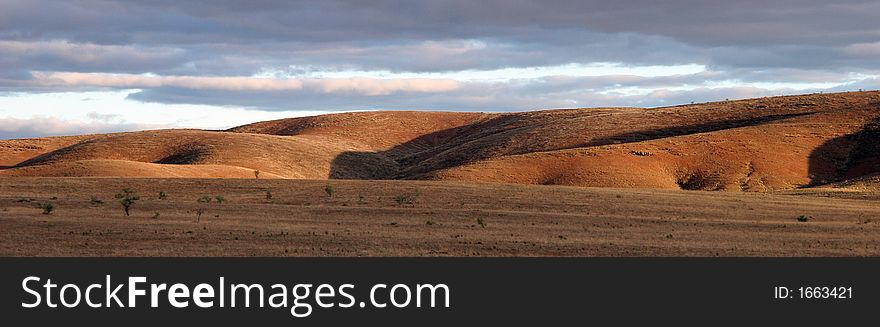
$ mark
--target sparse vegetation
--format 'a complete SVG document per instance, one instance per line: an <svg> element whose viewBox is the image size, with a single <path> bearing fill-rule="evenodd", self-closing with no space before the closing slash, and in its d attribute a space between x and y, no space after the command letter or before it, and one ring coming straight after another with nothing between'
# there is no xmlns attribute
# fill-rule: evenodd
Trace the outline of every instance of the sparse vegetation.
<svg viewBox="0 0 880 327"><path fill-rule="evenodd" d="M158 219L160 217L160 213L159 212L155 212L152 218L154 219Z"/></svg>
<svg viewBox="0 0 880 327"><path fill-rule="evenodd" d="M220 195L216 196L215 195L215 199L217 202L222 204L225 200L226 199L222 196L218 196Z"/></svg>
<svg viewBox="0 0 880 327"><path fill-rule="evenodd" d="M161 200L165 200L167 198L167 194L163 191L160 191L158 194L158 198Z"/></svg>
<svg viewBox="0 0 880 327"><path fill-rule="evenodd" d="M90 202L93 205L102 205L104 203L103 200L99 199L95 197L91 197Z"/></svg>
<svg viewBox="0 0 880 327"><path fill-rule="evenodd" d="M486 224L485 220L481 217L478 217L476 221L478 225L482 227L482 228L486 228Z"/></svg>
<svg viewBox="0 0 880 327"><path fill-rule="evenodd" d="M327 197L332 197L335 191L334 190L333 186L329 184L327 184L324 189L325 193L329 196Z"/></svg>
<svg viewBox="0 0 880 327"><path fill-rule="evenodd" d="M197 221L200 222L200 219L202 215L205 211L206 210L202 208L198 208L196 211L197 217Z"/></svg>
<svg viewBox="0 0 880 327"><path fill-rule="evenodd" d="M131 190L126 188L121 191L120 193L116 194L115 198L118 199L123 207L125 215L130 217L130 209L132 205L136 203L136 201L140 199L135 193L135 192Z"/></svg>
<svg viewBox="0 0 880 327"><path fill-rule="evenodd" d="M807 222L813 218L812 216L800 215L802 216L797 217L797 221L800 222Z"/></svg>
<svg viewBox="0 0 880 327"><path fill-rule="evenodd" d="M47 203L43 204L40 204L40 208L43 210L42 214L47 215L51 215L55 208L55 205L52 203Z"/></svg>
<svg viewBox="0 0 880 327"><path fill-rule="evenodd" d="M435 225L435 222L434 222L430 220L428 220L427 222L426 220L426 225L430 226Z"/></svg>
<svg viewBox="0 0 880 327"><path fill-rule="evenodd" d="M408 194L399 194L394 197L394 201L399 205L409 204L410 205L414 204L415 200L414 197Z"/></svg>
<svg viewBox="0 0 880 327"><path fill-rule="evenodd" d="M676 183L683 190L692 190L715 191L719 190L723 187L719 173L697 170L692 171L690 170L682 170L676 173L677 177Z"/></svg>
<svg viewBox="0 0 880 327"><path fill-rule="evenodd" d="M209 203L214 199L210 196L206 196L208 195L204 196L203 196L198 199L197 198L197 202L202 203Z"/></svg>
<svg viewBox="0 0 880 327"><path fill-rule="evenodd" d="M272 192L270 191L272 190L268 190L265 192L265 196L266 200L272 200L273 196Z"/></svg>

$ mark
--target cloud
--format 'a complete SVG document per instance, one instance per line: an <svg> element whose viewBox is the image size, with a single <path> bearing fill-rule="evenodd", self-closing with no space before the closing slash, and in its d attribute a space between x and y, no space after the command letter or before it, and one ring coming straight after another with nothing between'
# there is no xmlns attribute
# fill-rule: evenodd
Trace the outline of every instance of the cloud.
<svg viewBox="0 0 880 327"><path fill-rule="evenodd" d="M872 43L861 43L853 44L848 46L844 49L846 53L858 57L869 57L875 59L880 57L880 42L874 42Z"/></svg>
<svg viewBox="0 0 880 327"><path fill-rule="evenodd" d="M101 87L120 88L148 88L171 87L198 90L249 91L294 91L306 89L323 93L354 93L369 96L384 95L400 92L446 92L459 88L459 82L448 79L413 78L391 79L384 79L357 77L347 78L308 79L257 77L209 77L187 76L154 76L123 74L83 73L55 72L50 73L36 72L31 84L41 86Z"/></svg>
<svg viewBox="0 0 880 327"><path fill-rule="evenodd" d="M28 119L5 118L0 118L0 139L11 139L52 136L73 135L105 133L167 128L171 126L166 125L138 124L95 122L87 122L76 120L67 120L51 117L33 117Z"/></svg>
<svg viewBox="0 0 880 327"><path fill-rule="evenodd" d="M540 108L605 106L656 106L685 102L815 91L876 88L880 62L880 2L872 0L822 1L818 0L666 1L538 0L432 1L258 0L128 1L112 0L0 0L0 96L92 91L125 91L127 103L194 104L277 113L288 110L430 109L435 110L526 110ZM592 75L573 70L516 75L513 71L549 72L551 67L579 67L609 63L619 67L665 67L664 74L618 71ZM74 116L97 123L116 124L112 117L87 117L88 108ZM683 66L706 68L701 72L684 71ZM490 76L479 80L462 77L467 75Z"/></svg>
<svg viewBox="0 0 880 327"><path fill-rule="evenodd" d="M7 68L25 68L33 70L52 70L61 69L69 71L91 71L98 70L106 72L139 71L149 71L170 69L187 61L187 51L180 49L160 46L100 45L89 43L75 43L65 40L43 41L22 41L0 40L0 67Z"/></svg>
<svg viewBox="0 0 880 327"><path fill-rule="evenodd" d="M391 1L249 1L246 6L236 1L159 1L139 2L82 0L78 1L12 0L0 3L0 39L30 42L65 42L89 48L102 47L122 47L88 51L127 52L126 47L159 57L150 71L159 74L219 75L228 74L246 75L263 66L278 69L291 65L344 69L348 68L423 71L515 67L608 61L636 64L673 64L686 62L735 67L769 66L832 67L840 63L878 66L870 60L856 60L840 50L852 45L877 42L880 36L880 2L865 0L833 1L805 0L713 2L684 0L668 1L617 1L585 0L551 1L525 0L515 1L491 0L475 2L462 0L409 2ZM132 65L128 73L143 73L148 63ZM31 70L81 71L40 66L38 61ZM741 57L729 54L748 53Z"/></svg>

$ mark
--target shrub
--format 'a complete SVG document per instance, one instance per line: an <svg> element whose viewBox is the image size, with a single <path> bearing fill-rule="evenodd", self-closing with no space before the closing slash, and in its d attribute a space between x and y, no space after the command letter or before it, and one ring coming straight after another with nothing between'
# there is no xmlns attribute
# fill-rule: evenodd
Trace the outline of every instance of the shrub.
<svg viewBox="0 0 880 327"><path fill-rule="evenodd" d="M430 220L428 220L427 222L426 220L426 225L430 226L435 225L435 222L434 222Z"/></svg>
<svg viewBox="0 0 880 327"><path fill-rule="evenodd" d="M103 200L101 200L95 197L91 197L90 202L91 204L96 205L100 205L104 203Z"/></svg>
<svg viewBox="0 0 880 327"><path fill-rule="evenodd" d="M219 203L223 203L225 200L226 199L222 196L218 196L220 195L216 196L215 197L216 201Z"/></svg>
<svg viewBox="0 0 880 327"><path fill-rule="evenodd" d="M334 193L334 189L332 185L328 184L327 184L324 189L325 193L327 193L328 197L332 197Z"/></svg>
<svg viewBox="0 0 880 327"><path fill-rule="evenodd" d="M201 196L197 201L197 202L202 203L209 203L211 202L213 198L210 196Z"/></svg>
<svg viewBox="0 0 880 327"><path fill-rule="evenodd" d="M167 194L163 191L160 191L158 194L158 198L161 200L165 200L167 198Z"/></svg>
<svg viewBox="0 0 880 327"><path fill-rule="evenodd" d="M799 222L806 222L813 218L810 216L802 215L797 218L798 223Z"/></svg>
<svg viewBox="0 0 880 327"><path fill-rule="evenodd" d="M265 194L266 201L267 200L272 200L273 196L271 191L269 190L267 190Z"/></svg>
<svg viewBox="0 0 880 327"><path fill-rule="evenodd" d="M116 194L115 198L120 200L120 202L123 207L125 215L128 216L130 215L130 208L139 198L132 190L125 188L120 193Z"/></svg>
<svg viewBox="0 0 880 327"><path fill-rule="evenodd" d="M160 213L159 212L155 212L154 216L151 218L156 219L158 219L160 217Z"/></svg>
<svg viewBox="0 0 880 327"><path fill-rule="evenodd" d="M50 215L54 210L55 207L53 203L44 203L46 204L41 204L40 207L43 211L42 214L46 215Z"/></svg>
<svg viewBox="0 0 880 327"><path fill-rule="evenodd" d="M478 217L477 220L477 224L481 226L483 228L487 227L486 226L485 220L482 217Z"/></svg>
<svg viewBox="0 0 880 327"><path fill-rule="evenodd" d="M201 222L200 221L200 219L202 215L205 211L203 208L198 208L196 211L197 217L197 221Z"/></svg>
<svg viewBox="0 0 880 327"><path fill-rule="evenodd" d="M399 205L410 204L414 204L414 197L410 195L406 194L399 194L394 197L394 201Z"/></svg>

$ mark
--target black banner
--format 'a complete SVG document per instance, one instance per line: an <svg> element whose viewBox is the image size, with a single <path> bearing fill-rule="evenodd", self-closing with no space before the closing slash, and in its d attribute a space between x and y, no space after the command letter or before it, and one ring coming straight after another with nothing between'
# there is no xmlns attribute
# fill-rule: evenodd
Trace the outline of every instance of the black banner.
<svg viewBox="0 0 880 327"><path fill-rule="evenodd" d="M880 302L880 259L872 258L590 258L155 258L0 258L0 311L5 322L19 322L12 325L87 324L91 326L144 325L195 323L199 325L337 325L346 324L396 326L447 325L454 323L498 325L601 324L629 325L634 323L711 325L734 322L770 323L821 322L838 323L870 318ZM145 292L129 304L129 281L138 281L133 289ZM241 286L232 291L230 285L254 286L249 293ZM295 316L291 310L297 296L297 307ZM232 308L232 292L239 296ZM118 289L114 297L106 298L113 289Z"/></svg>

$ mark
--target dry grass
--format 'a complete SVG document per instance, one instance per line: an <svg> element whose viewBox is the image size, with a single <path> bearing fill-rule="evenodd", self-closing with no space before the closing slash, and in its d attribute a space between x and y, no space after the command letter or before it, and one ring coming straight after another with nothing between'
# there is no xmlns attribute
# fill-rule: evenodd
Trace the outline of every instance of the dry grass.
<svg viewBox="0 0 880 327"><path fill-rule="evenodd" d="M408 181L333 181L334 197L325 195L326 181L296 180L148 179L86 178L6 178L0 185L0 256L472 256L880 256L880 202L815 196L717 192L582 188L578 187ZM131 207L131 217L125 217L121 205L112 197L123 188L130 188L142 197ZM55 197L53 215L43 215L37 204ZM394 198L401 194L419 194L410 205L399 205ZM226 198L224 202L200 203L196 200L207 194ZM149 195L167 191L165 201ZM797 222L800 215L815 217L808 222ZM267 189L274 195L270 200L265 197Z"/></svg>

